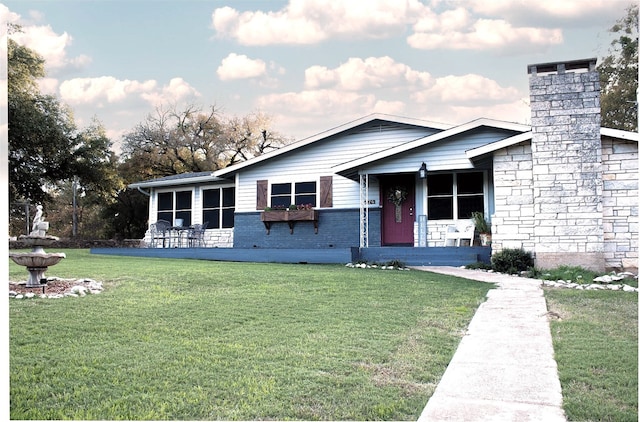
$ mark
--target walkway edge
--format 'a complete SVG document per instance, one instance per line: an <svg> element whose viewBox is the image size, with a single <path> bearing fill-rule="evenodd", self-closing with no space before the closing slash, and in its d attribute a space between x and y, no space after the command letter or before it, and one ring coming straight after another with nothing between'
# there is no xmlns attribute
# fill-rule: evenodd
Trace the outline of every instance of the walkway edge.
<svg viewBox="0 0 640 422"><path fill-rule="evenodd" d="M562 393L555 360L545 298L539 280L453 267L412 267L421 270L497 284L497 288L487 293L487 300L479 306L447 369L419 418L418 422L460 421L533 421L567 422L562 406Z"/></svg>

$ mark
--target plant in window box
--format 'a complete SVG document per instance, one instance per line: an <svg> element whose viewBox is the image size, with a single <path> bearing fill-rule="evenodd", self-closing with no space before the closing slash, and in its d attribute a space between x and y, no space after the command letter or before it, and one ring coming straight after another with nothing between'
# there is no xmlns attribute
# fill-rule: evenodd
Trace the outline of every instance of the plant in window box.
<svg viewBox="0 0 640 422"><path fill-rule="evenodd" d="M472 212L471 216L476 230L479 234L482 246L487 246L491 244L491 224L484 218L484 214L481 212Z"/></svg>
<svg viewBox="0 0 640 422"><path fill-rule="evenodd" d="M267 235L270 231L271 222L279 222L283 221L288 223L292 234L295 221L310 221L314 222L315 231L317 232L318 213L311 204L305 204L303 205L291 205L288 207L266 207L264 211L261 214L261 220L267 229Z"/></svg>

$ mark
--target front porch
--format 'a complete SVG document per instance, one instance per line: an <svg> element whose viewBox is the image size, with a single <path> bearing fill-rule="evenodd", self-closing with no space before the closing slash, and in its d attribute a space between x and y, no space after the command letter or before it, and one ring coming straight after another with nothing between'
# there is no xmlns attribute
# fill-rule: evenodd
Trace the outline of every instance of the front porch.
<svg viewBox="0 0 640 422"><path fill-rule="evenodd" d="M478 262L490 263L491 248L474 246L470 247L388 247L350 248L294 249L266 248L91 248L91 254L131 256L180 259L193 259L219 261L277 263L343 264L359 262L384 263L396 260L401 262L408 266L460 266Z"/></svg>

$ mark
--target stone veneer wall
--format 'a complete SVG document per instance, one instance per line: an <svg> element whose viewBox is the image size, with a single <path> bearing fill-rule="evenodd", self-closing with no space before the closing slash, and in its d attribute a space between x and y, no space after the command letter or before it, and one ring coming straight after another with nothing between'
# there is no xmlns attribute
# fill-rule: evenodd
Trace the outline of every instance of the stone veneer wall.
<svg viewBox="0 0 640 422"><path fill-rule="evenodd" d="M533 160L532 162L531 144L525 142L494 152L494 167L493 171L495 211L491 218L492 226L492 252L495 253L505 248L522 248L531 252L535 252L534 228L535 224L534 211Z"/></svg>
<svg viewBox="0 0 640 422"><path fill-rule="evenodd" d="M638 267L638 204L639 200L638 181L638 143L603 138L602 143L603 177L604 181L603 192L603 215L605 252L606 268L631 270Z"/></svg>
<svg viewBox="0 0 640 422"><path fill-rule="evenodd" d="M603 189L600 125L600 96L599 75L595 68L595 60L584 61L588 71L565 73L565 64L559 63L551 66L552 73L537 75L535 65L530 67L530 84L532 139L534 225L533 235L536 265L541 268L551 268L568 263L599 271L604 270Z"/></svg>
<svg viewBox="0 0 640 422"><path fill-rule="evenodd" d="M206 230L204 238L205 240L205 247L214 248L214 247L225 248L229 248L233 247L234 232L234 228L228 228L226 229L214 229ZM151 233L148 229L143 240L143 245L151 245ZM158 247L161 247L162 242L160 241Z"/></svg>

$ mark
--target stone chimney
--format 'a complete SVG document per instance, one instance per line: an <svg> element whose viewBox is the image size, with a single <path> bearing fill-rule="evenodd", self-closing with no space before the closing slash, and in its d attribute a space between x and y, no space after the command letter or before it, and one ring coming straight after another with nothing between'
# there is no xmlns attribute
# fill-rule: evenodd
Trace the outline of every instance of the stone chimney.
<svg viewBox="0 0 640 422"><path fill-rule="evenodd" d="M542 268L553 268L562 265L580 266L600 271L605 269L604 253L602 153L600 131L601 124L599 75L596 69L596 58L581 60L528 65L529 76L532 137L534 222L533 238L535 251L536 266Z"/></svg>

